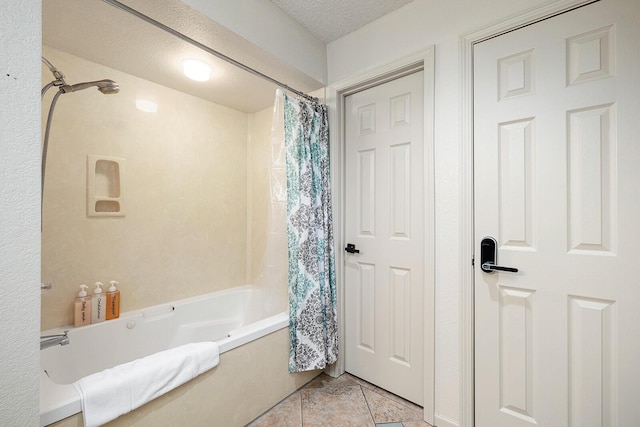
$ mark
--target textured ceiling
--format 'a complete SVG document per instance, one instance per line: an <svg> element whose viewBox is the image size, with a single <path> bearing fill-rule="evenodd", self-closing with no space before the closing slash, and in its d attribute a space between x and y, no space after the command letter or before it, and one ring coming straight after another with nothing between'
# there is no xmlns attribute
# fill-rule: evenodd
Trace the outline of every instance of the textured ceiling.
<svg viewBox="0 0 640 427"><path fill-rule="evenodd" d="M271 2L278 6L317 38L328 43L354 31L371 22L409 3L414 0L271 0Z"/></svg>

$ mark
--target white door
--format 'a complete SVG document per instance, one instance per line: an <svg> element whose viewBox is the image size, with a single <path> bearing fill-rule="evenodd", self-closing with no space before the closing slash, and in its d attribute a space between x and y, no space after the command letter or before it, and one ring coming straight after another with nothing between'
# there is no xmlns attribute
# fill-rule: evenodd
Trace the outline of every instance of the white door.
<svg viewBox="0 0 640 427"><path fill-rule="evenodd" d="M475 295L475 410L477 427L510 426L575 427L640 425L640 194L640 52L640 2L633 0L605 0L478 44L474 49ZM481 271L481 240L487 235L497 239L497 265L518 268L518 273Z"/></svg>
<svg viewBox="0 0 640 427"><path fill-rule="evenodd" d="M346 239L360 253L347 253L345 259L345 302L346 346L345 357L346 371L418 404L423 405L423 342L424 320L423 303L424 265L424 210L423 83L424 75L421 71L349 96L346 100Z"/></svg>

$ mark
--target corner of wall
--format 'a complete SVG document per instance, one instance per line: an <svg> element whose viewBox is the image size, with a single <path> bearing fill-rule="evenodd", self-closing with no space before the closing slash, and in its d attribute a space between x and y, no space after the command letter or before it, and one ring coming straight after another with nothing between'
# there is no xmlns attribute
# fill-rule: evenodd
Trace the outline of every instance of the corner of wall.
<svg viewBox="0 0 640 427"><path fill-rule="evenodd" d="M252 222L253 216L253 182L252 178L253 168L253 154L252 150L253 146L253 138L252 138L254 114L247 114L247 128L246 151L247 160L246 175L246 195L247 199L246 204L246 216L247 220L246 231L246 251L245 274L245 283L249 284L253 284L253 271L252 267L253 263L253 226Z"/></svg>

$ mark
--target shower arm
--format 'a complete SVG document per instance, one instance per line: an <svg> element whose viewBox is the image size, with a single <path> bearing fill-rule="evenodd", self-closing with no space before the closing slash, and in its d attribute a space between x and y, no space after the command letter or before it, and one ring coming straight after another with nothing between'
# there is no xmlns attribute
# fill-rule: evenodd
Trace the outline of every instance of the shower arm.
<svg viewBox="0 0 640 427"><path fill-rule="evenodd" d="M52 63L45 58L45 57L41 56L41 59L43 63L47 66L54 76L54 78L58 81L62 82L62 84L66 84L64 80L64 74L57 69Z"/></svg>
<svg viewBox="0 0 640 427"><path fill-rule="evenodd" d="M49 61L43 56L41 56L41 60L47 67L53 75L55 80L47 84L42 88L41 93L41 100L48 90L52 87L60 87L68 85L64 79L64 74L60 71Z"/></svg>

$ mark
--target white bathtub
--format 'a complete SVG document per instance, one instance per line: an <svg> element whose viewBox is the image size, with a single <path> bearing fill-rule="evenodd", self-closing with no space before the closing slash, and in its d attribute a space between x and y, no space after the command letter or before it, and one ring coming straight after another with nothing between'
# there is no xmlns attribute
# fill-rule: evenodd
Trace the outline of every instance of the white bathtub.
<svg viewBox="0 0 640 427"><path fill-rule="evenodd" d="M255 287L247 285L121 314L119 319L79 328L68 327L43 331L43 335L57 334L69 329L69 345L52 347L41 351L40 424L44 426L81 412L80 397L71 383L87 375L167 349L191 342L217 341L223 353L288 326L288 315L284 313L270 315L262 310L264 294Z"/></svg>

